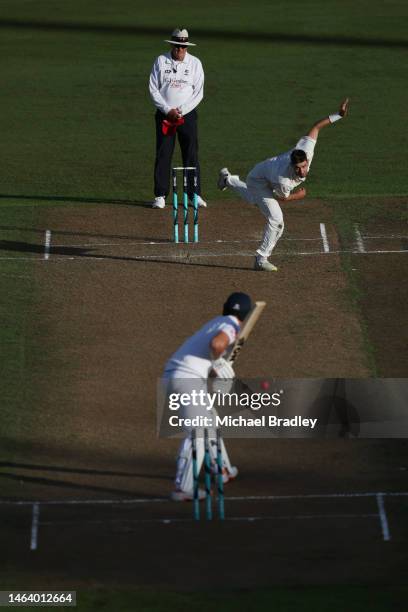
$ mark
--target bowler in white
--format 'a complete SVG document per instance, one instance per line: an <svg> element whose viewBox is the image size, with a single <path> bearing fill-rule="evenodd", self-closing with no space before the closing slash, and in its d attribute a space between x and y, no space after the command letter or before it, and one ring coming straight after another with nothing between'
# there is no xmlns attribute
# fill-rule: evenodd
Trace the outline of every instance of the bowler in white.
<svg viewBox="0 0 408 612"><path fill-rule="evenodd" d="M316 122L305 136L300 139L293 149L259 163L250 171L245 182L241 180L238 175L232 175L227 168L220 169L217 188L224 190L229 187L248 203L257 205L261 212L267 219L262 240L256 252L254 270L273 272L279 269L268 260L284 230L283 215L280 204L287 202L304 199L306 195L306 189L302 186L306 179L310 169L319 132L322 128L336 122L347 115L349 103L348 97L341 104L338 112L330 115Z"/></svg>

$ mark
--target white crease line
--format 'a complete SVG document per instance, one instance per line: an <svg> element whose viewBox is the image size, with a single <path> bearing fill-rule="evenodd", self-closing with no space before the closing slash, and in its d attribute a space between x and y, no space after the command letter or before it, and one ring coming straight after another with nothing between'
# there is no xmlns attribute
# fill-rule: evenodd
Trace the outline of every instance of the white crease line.
<svg viewBox="0 0 408 612"><path fill-rule="evenodd" d="M389 496L408 496L408 492L366 492L362 493L343 493L321 494L276 495L264 496L243 496L227 497L228 501L273 501L299 499L321 499L354 498L375 497L379 495L386 497Z"/></svg>
<svg viewBox="0 0 408 612"><path fill-rule="evenodd" d="M194 518L174 517L172 518L132 519L113 519L97 520L93 519L87 520L76 519L68 520L46 521L41 521L41 526L75 525L84 524L90 525L111 524L122 524L120 525L139 523L162 523L167 524L179 522L195 522ZM246 516L225 517L225 520L234 521L242 521L251 522L263 520L292 520L325 519L366 518L378 518L377 513L361 514L349 514L326 514L304 515L268 515Z"/></svg>
<svg viewBox="0 0 408 612"><path fill-rule="evenodd" d="M0 255L0 260L13 260L17 262L22 261L30 261L38 263L40 262L44 262L44 257L38 257L34 256L26 257L1 257ZM58 261L62 261L66 260L69 261L83 259L80 257L76 257L70 256L72 257L56 256L58 257L53 257L53 262Z"/></svg>
<svg viewBox="0 0 408 612"><path fill-rule="evenodd" d="M384 501L384 495L379 492L376 496L377 504L378 508L378 512L380 520L383 538L384 541L388 541L391 539Z"/></svg>
<svg viewBox="0 0 408 612"><path fill-rule="evenodd" d="M159 260L162 264L167 262L160 258L164 257L168 259L192 259L200 257L253 257L255 253L240 253L234 253L214 254L208 253L195 255L191 253L180 255L167 254L146 256L137 255L133 256L90 256L65 256L61 255L53 256L52 263L62 263L74 261L78 263L83 263L89 261L120 261L124 260L128 263L146 260ZM408 250L365 250L362 254L361 250L347 249L345 250L338 250L325 253L321 251L299 252L274 252L274 257L316 256L319 255L325 256L330 255L353 254L375 255L390 254L408 254ZM25 257L4 257L0 256L0 261L5 261L14 260L15 262L26 261L30 261L34 263L40 263L44 262L44 258L35 256Z"/></svg>
<svg viewBox="0 0 408 612"><path fill-rule="evenodd" d="M24 275L17 275L10 273L0 273L0 276L5 276L9 278L16 278L29 280L31 277Z"/></svg>
<svg viewBox="0 0 408 612"><path fill-rule="evenodd" d="M40 507L38 502L34 502L32 510L32 518L31 535L30 550L36 550L38 545L38 537L39 517Z"/></svg>
<svg viewBox="0 0 408 612"><path fill-rule="evenodd" d="M407 253L407 251L403 249L399 249L401 250L366 250L362 253L365 254L390 254L403 253ZM359 251L351 251L354 253L361 252Z"/></svg>
<svg viewBox="0 0 408 612"><path fill-rule="evenodd" d="M408 251L404 250L405 249L402 249L398 250L377 250L373 251L367 250L364 251L364 254L388 254L403 253L407 253ZM355 253L358 251L352 251Z"/></svg>
<svg viewBox="0 0 408 612"><path fill-rule="evenodd" d="M362 238L367 239L404 239L408 240L408 235L362 235Z"/></svg>
<svg viewBox="0 0 408 612"><path fill-rule="evenodd" d="M396 492L367 492L355 493L351 492L341 493L317 494L268 495L264 496L226 496L227 501L266 501L271 500L275 501L293 499L320 499L353 498L375 497L379 496L388 497L395 497L408 496L408 491L400 491ZM159 498L141 498L119 499L89 499L85 500L79 499L55 500L21 500L17 501L0 499L0 506L23 506L36 504L47 505L64 505L109 504L117 504L172 503L169 497L161 497Z"/></svg>
<svg viewBox="0 0 408 612"><path fill-rule="evenodd" d="M304 515L279 515L275 516L271 515L248 517L229 517L229 520L248 520L252 521L265 519L268 520L284 520L291 519L289 520L298 519L302 520L313 519L330 519L353 518L378 518L376 514L369 513L371 514L326 514Z"/></svg>
<svg viewBox="0 0 408 612"><path fill-rule="evenodd" d="M50 256L51 236L51 232L50 230L46 230L45 235L44 258L44 260L48 260Z"/></svg>
<svg viewBox="0 0 408 612"><path fill-rule="evenodd" d="M327 253L331 250L330 249L327 235L326 228L324 223L320 223L320 231L323 243L324 252Z"/></svg>
<svg viewBox="0 0 408 612"><path fill-rule="evenodd" d="M155 246L160 247L164 246L177 248L173 241L155 241L141 242L126 238L127 243L107 242L96 242L73 244L67 244L61 243L56 246L63 248L122 247ZM281 238L280 243L289 242L314 242L323 241L324 252L330 252L330 247L325 223L320 223L320 238ZM356 239L358 244L357 252L366 252L363 240L386 239L408 239L408 236L398 235L382 235L374 236L361 234L356 224L355 226ZM261 236L259 239L231 240L200 241L199 245L232 244L242 244L257 243L261 240ZM47 249L47 235L49 235L48 251L50 249L51 243L51 230L46 230L45 245ZM195 243L186 243L189 246ZM185 243L180 243L181 247Z"/></svg>
<svg viewBox="0 0 408 612"><path fill-rule="evenodd" d="M364 253L365 252L365 248L362 236L359 229L358 225L357 224L353 227L355 232L357 249L360 253Z"/></svg>
<svg viewBox="0 0 408 612"><path fill-rule="evenodd" d="M100 243L99 242L72 244L58 244L57 247L68 248L85 248L89 247L112 246L128 247L145 246L165 246L177 248L173 241L164 241L156 242L152 241L146 242L132 241L125 243L108 243L104 242ZM203 245L222 244L238 244L259 243L262 237L258 239L234 240L201 241L197 244ZM321 240L321 238L281 238L280 243L287 241L298 242L310 242L308 241L316 242ZM194 245L194 243L186 243L180 242L179 245Z"/></svg>
<svg viewBox="0 0 408 612"><path fill-rule="evenodd" d="M129 261L138 261L159 259L161 261L162 256L168 259L181 259L183 260L199 258L228 257L253 257L255 253L251 252L223 253L198 253L190 252L177 255L170 254L154 255L136 255L128 257ZM401 250L395 251L382 250L370 251L366 251L362 252L358 250L339 250L326 253L319 251L297 252L274 252L274 257L309 256L339 254L349 253L352 254L376 254L407 253L408 251ZM100 260L109 260L109 256L88 256L83 259ZM115 256L119 259L120 259L120 256Z"/></svg>

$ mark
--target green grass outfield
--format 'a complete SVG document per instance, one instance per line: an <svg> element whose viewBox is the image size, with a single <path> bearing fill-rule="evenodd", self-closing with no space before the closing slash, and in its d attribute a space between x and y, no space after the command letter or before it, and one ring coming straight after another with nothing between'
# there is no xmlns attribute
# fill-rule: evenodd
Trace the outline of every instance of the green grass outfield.
<svg viewBox="0 0 408 612"><path fill-rule="evenodd" d="M169 47L163 40L180 21L190 29L191 37L198 45L194 50L204 63L206 75L205 100L200 106L200 141L204 196L210 199L216 197L215 181L219 167L226 165L244 176L256 162L290 148L315 120L336 109L341 98L348 94L353 102L349 119L322 132L308 185L310 196L347 197L364 194L406 194L405 163L406 134L402 127L407 105L407 38L404 18L408 13L406 2L300 1L254 2L234 1L197 3L180 1L175 8L162 0L150 5L136 0L103 3L92 0L63 2L30 0L2 0L0 20L3 88L0 103L2 122L2 175L0 196L45 196L58 203L62 197L150 199L152 195L152 170L154 154L153 108L147 90L147 81L154 58Z"/></svg>
<svg viewBox="0 0 408 612"><path fill-rule="evenodd" d="M234 612L238 609L247 612L258 610L274 610L274 612L325 612L329 610L335 612L361 612L364 608L374 612L384 610L399 609L399 605L406 599L408 592L407 587L382 588L374 587L352 587L326 586L328 587L280 588L251 591L252 590L213 592L215 593L184 593L122 592L78 592L78 609L82 612L119 609L124 612L137 610L141 612L164 612L170 609L184 611L193 610L205 612L211 609L224 612ZM111 608L110 595L115 606Z"/></svg>
<svg viewBox="0 0 408 612"><path fill-rule="evenodd" d="M247 612L270 610L277 612L345 612L360 612L364 609L376 612L387 610L401 610L402 602L407 600L408 588L401 586L387 587L361 586L326 586L322 587L300 587L251 590L202 592L192 593L179 593L162 591L138 590L106 590L98 589L86 591L77 590L77 612L111 611L130 612L165 612L169 610L206 612L211 609L223 612L234 612L238 609ZM62 609L52 606L47 609L56 611ZM22 606L22 610L33 609Z"/></svg>

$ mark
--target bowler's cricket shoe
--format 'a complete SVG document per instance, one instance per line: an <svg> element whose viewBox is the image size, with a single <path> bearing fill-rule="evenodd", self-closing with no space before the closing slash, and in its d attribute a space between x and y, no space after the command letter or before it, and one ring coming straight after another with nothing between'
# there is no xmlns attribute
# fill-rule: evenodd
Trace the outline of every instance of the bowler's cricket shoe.
<svg viewBox="0 0 408 612"><path fill-rule="evenodd" d="M224 168L220 170L217 185L218 188L223 191L227 189L228 185L227 184L227 180L230 175L229 169L225 168Z"/></svg>
<svg viewBox="0 0 408 612"><path fill-rule="evenodd" d="M254 270L261 271L273 272L277 272L278 268L271 263L266 260L267 259L263 260L256 257L254 265Z"/></svg>
<svg viewBox="0 0 408 612"><path fill-rule="evenodd" d="M165 198L162 196L157 196L159 197L155 197L154 201L152 203L152 208L157 208L161 209L165 207Z"/></svg>
<svg viewBox="0 0 408 612"><path fill-rule="evenodd" d="M194 501L194 491L183 491L180 489L175 489L170 496L170 500L180 502L187 501ZM201 502L206 496L205 490L199 488L198 491L198 498Z"/></svg>

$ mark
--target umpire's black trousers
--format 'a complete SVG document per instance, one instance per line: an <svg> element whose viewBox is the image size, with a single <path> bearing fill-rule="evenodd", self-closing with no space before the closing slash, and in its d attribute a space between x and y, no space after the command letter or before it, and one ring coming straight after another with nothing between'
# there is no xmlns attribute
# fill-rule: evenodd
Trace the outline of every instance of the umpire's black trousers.
<svg viewBox="0 0 408 612"><path fill-rule="evenodd" d="M171 163L175 145L176 135L164 135L162 131L162 121L166 118L164 114L157 110L155 117L156 129L156 157L154 175L154 192L155 196L162 196L166 197L169 193L170 183ZM198 137L197 122L198 118L196 110L194 110L184 116L184 124L177 127L177 134L181 150L183 166L195 166L197 169L197 193L201 195L200 170L198 158ZM191 199L194 192L193 173L189 172L188 189L188 194Z"/></svg>

